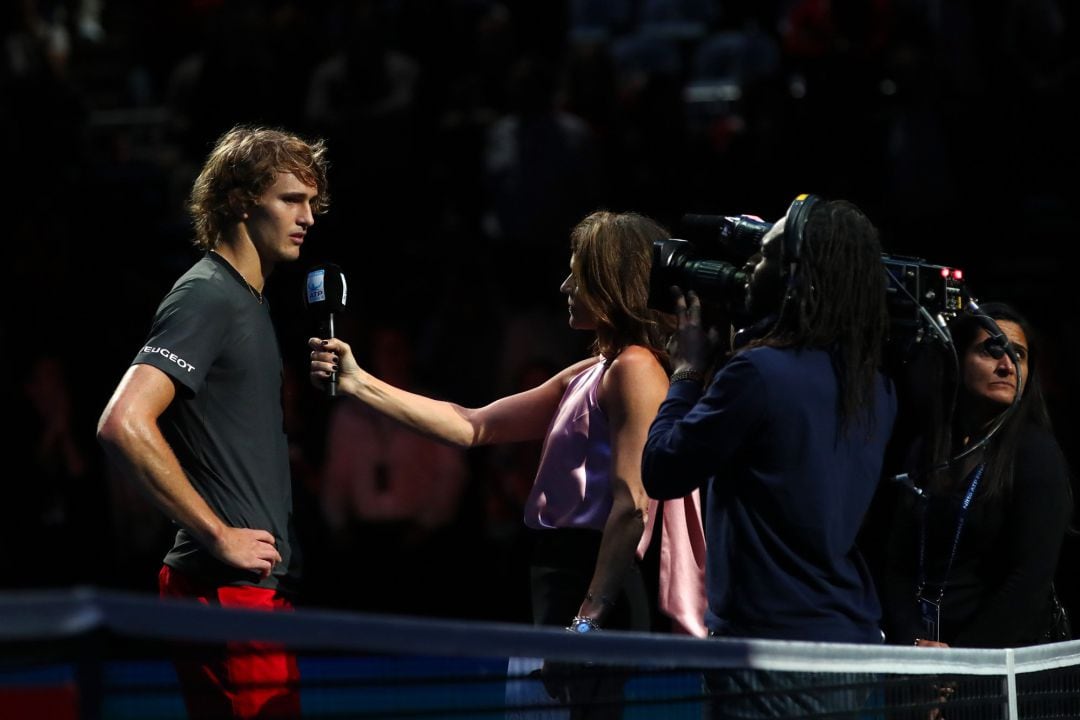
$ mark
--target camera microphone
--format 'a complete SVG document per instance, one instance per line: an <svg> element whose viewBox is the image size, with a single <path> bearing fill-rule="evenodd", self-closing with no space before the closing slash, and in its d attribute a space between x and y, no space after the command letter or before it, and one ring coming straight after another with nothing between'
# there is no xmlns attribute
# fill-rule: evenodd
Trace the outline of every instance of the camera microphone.
<svg viewBox="0 0 1080 720"><path fill-rule="evenodd" d="M700 231L703 237L707 237L712 241L717 242L742 260L750 257L759 251L761 239L773 224L753 215L725 216L698 214L687 214L682 217L681 225L689 231Z"/></svg>
<svg viewBox="0 0 1080 720"><path fill-rule="evenodd" d="M347 286L344 274L337 265L325 263L313 267L307 274L305 283L304 304L308 311L320 321L322 337L335 338L334 315L345 310L347 302ZM327 385L327 396L334 397L337 393L337 373L333 371Z"/></svg>

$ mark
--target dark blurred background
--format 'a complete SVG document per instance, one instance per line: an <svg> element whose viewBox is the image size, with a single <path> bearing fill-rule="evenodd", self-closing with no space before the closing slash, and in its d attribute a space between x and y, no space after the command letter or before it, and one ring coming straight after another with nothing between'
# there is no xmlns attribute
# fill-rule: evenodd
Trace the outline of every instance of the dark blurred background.
<svg viewBox="0 0 1080 720"><path fill-rule="evenodd" d="M173 530L136 492L108 471L93 436L96 419L146 334L155 307L172 283L197 257L183 208L186 191L215 138L236 123L269 124L328 139L331 161L331 211L319 218L299 264L277 269L268 287L287 369L286 413L292 444L298 518L308 550L307 605L526 621L520 513L540 448L528 444L463 453L424 443L348 403L332 405L307 383L305 339L312 329L301 311L300 285L307 266L322 259L339 263L350 281L351 309L338 328L369 366L400 385L472 406L535 383L586 352L588 338L570 332L558 287L566 273L569 228L591 209L637 210L678 232L682 213L755 214L775 220L798 191L851 199L879 225L887 251L961 268L976 297L1012 301L1042 330L1044 374L1059 439L1076 469L1079 338L1071 263L1078 149L1080 70L1077 5L1063 0L161 0L7 0L0 11L0 150L5 161L7 249L0 292L0 404L3 408L0 584L7 587L103 586L150 592ZM1068 541L1059 574L1062 592L1077 614L1076 541Z"/></svg>

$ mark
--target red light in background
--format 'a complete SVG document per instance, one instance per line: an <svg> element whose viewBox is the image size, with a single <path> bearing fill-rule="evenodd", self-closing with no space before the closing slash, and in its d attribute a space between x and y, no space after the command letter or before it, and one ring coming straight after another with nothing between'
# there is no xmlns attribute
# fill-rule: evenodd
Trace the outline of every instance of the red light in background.
<svg viewBox="0 0 1080 720"><path fill-rule="evenodd" d="M961 269L957 269L953 271L953 278L958 281L963 281L963 273Z"/></svg>
<svg viewBox="0 0 1080 720"><path fill-rule="evenodd" d="M942 268L941 271L941 275L942 277L947 279L950 275L950 270L947 268Z"/></svg>

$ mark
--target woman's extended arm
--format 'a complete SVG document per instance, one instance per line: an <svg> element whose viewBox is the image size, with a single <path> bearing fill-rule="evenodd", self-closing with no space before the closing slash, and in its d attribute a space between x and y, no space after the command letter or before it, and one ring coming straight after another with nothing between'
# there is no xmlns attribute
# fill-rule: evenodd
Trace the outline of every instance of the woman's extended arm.
<svg viewBox="0 0 1080 720"><path fill-rule="evenodd" d="M359 367L348 344L339 339L311 338L311 377L314 384L321 387L329 377L336 360L338 367L338 391L352 396L379 412L422 434L444 442L463 447L529 440L543 437L570 380L584 368L596 362L595 357L572 365L537 387L498 400L482 408L472 409L402 390L376 378Z"/></svg>

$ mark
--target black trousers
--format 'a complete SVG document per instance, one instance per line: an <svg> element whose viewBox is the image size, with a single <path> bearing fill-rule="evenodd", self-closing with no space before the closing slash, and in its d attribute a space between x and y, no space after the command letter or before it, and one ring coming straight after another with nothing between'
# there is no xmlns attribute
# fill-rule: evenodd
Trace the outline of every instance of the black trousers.
<svg viewBox="0 0 1080 720"><path fill-rule="evenodd" d="M576 614L587 592L594 573L602 535L598 530L568 529L531 530L532 556L530 572L533 621L535 625L566 627ZM605 720L622 717L623 688L628 678L628 669L595 665L549 663L548 668L555 682L548 683L549 688L563 680L571 716L575 720ZM635 561L627 570L623 584L605 618L604 627L608 629L647 631L651 629L652 610L648 591L640 569Z"/></svg>

